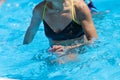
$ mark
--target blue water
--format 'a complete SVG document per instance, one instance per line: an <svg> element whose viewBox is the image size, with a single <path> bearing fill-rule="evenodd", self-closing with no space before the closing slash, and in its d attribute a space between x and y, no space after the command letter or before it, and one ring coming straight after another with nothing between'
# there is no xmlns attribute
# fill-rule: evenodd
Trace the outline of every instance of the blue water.
<svg viewBox="0 0 120 80"><path fill-rule="evenodd" d="M46 63L46 59L45 59L48 55L47 50L49 46L48 41L44 34L44 31L43 24L41 24L38 32L34 39L34 40L30 45L26 45L26 46L22 45L24 35L27 28L30 22L30 21L32 14L32 10L36 4L37 4L41 1L39 0L24 0L20 1L12 0L7 0L0 8L0 80L6 80L1 78L5 78L21 80L120 80L120 22L120 8L119 6L120 4L118 0L93 0L95 5L99 10L100 12L104 12L107 10L110 12L106 14L101 14L93 16L93 18L97 31L99 37L98 41L94 44L90 46L85 47L86 51L84 54L80 54L78 58L78 61L65 64L61 65L50 65Z"/></svg>

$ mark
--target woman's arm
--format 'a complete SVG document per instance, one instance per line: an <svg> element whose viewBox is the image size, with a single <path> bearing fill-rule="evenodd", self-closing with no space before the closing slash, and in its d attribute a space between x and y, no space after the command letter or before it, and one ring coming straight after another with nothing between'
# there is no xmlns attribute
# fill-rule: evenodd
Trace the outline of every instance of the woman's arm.
<svg viewBox="0 0 120 80"><path fill-rule="evenodd" d="M80 4L76 6L77 8L77 16L79 19L85 34L87 38L87 40L91 42L93 38L97 38L98 37L96 31L92 18L90 11L86 4L81 0L81 4Z"/></svg>
<svg viewBox="0 0 120 80"><path fill-rule="evenodd" d="M41 22L41 17L39 9L36 7L35 7L33 11L33 13L30 25L27 30L24 38L23 44L30 44L28 43L32 42L33 39L38 29Z"/></svg>

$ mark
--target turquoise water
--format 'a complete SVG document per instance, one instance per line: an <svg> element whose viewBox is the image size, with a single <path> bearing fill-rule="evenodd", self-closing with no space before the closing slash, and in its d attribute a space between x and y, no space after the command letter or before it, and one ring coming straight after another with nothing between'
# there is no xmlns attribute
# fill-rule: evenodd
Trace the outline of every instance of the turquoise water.
<svg viewBox="0 0 120 80"><path fill-rule="evenodd" d="M120 4L118 0L114 1L115 0L94 0L94 4L96 5L100 12L104 12L107 10L111 11L109 13L105 14L94 15L93 18L99 37L98 41L94 44L90 46L85 47L86 51L84 54L80 54L79 56L79 60L77 61L62 65L52 65L52 66L47 64L45 59L48 55L47 50L49 46L48 41L44 34L44 31L43 24L41 24L38 32L34 39L34 40L30 45L26 45L26 46L22 45L24 35L27 28L30 22L32 10L33 8L40 0L27 0L21 1L9 0L4 3L0 8L0 80L6 80L1 78L5 78L21 80L120 80L120 22L120 8L119 6Z"/></svg>

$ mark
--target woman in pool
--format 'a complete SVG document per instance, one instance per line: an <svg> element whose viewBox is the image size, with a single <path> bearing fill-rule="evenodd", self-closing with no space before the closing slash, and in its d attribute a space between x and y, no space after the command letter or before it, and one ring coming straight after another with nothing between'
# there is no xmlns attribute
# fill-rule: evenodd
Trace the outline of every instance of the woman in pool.
<svg viewBox="0 0 120 80"><path fill-rule="evenodd" d="M84 0L86 3L92 14L95 13L97 13L97 9L94 5L92 1L93 0L89 0L88 4L86 1L87 0Z"/></svg>
<svg viewBox="0 0 120 80"><path fill-rule="evenodd" d="M86 3L92 14L94 16L98 14L101 14L104 15L102 14L106 14L110 12L109 10L103 11L99 11L94 5L92 1L93 0L88 0L88 3L87 0L84 0ZM100 16L102 16L100 15L98 15Z"/></svg>
<svg viewBox="0 0 120 80"><path fill-rule="evenodd" d="M91 43L93 38L97 38L97 35L96 30L93 23L90 11L88 7L83 0L44 0L44 1L40 3L34 8L30 26L29 26L25 35L23 44L29 44L33 39L39 27L39 25L43 19L43 21L45 33L47 37L49 40L51 48L50 47L49 51L54 52L63 52L65 48L66 49L70 49L69 50L73 48L80 47L78 46L84 45L85 41L88 43Z"/></svg>

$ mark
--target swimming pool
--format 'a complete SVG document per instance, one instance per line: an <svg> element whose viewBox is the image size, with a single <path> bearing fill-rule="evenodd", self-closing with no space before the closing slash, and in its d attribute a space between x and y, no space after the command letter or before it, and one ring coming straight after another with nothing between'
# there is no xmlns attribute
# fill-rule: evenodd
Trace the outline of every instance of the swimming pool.
<svg viewBox="0 0 120 80"><path fill-rule="evenodd" d="M23 38L26 30L30 22L32 10L33 8L40 0L23 0L25 1L8 0L1 8L0 6L0 79L2 80L1 78L5 78L21 80L120 80L120 22L120 7L118 7L120 4L118 0L114 1L115 0L94 0L94 3L99 10L99 11L103 12L107 10L111 11L110 12L106 14L102 14L94 16L93 18L99 37L98 41L94 44L90 46L86 47L85 47L87 51L83 54L79 54L79 61L73 62L66 64L62 65L58 65L48 66L45 61L45 57L47 57L47 53L46 51L49 46L48 41L44 34L44 29L45 28L41 27L40 28L32 43L30 45L24 46L22 44ZM43 24L39 25L43 27ZM42 58L41 60L36 58Z"/></svg>

